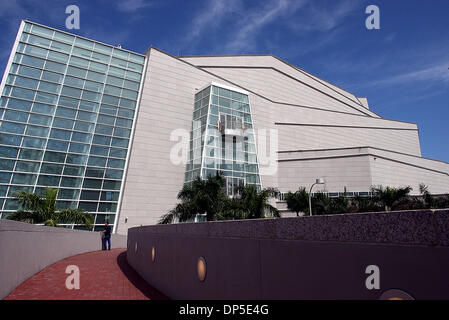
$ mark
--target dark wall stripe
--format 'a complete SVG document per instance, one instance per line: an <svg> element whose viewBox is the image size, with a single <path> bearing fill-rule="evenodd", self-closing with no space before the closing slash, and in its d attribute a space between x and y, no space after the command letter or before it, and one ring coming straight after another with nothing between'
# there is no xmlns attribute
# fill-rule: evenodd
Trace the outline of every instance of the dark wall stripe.
<svg viewBox="0 0 449 320"><path fill-rule="evenodd" d="M280 123L276 122L275 125L284 126L299 126L320 127L326 127L347 128L355 128L366 129L387 130L393 130L418 131L418 129L406 128L401 128L381 127L376 127L356 126L336 125L332 125L312 124L307 124L287 123Z"/></svg>
<svg viewBox="0 0 449 320"><path fill-rule="evenodd" d="M329 94L319 89L300 80L273 67L267 67L247 66L198 66L201 68L218 68L241 69L261 69L272 70L281 74L286 77L291 79L320 93L331 98L332 99L337 101L357 111L370 117L374 117L372 115L351 105L348 103L341 100L336 97ZM368 110L359 103L357 103L351 99L347 98L357 104L360 104L361 108L366 110Z"/></svg>
<svg viewBox="0 0 449 320"><path fill-rule="evenodd" d="M405 165L433 172L449 176L449 173L433 169L420 166L405 162L385 157L370 153L365 153L365 154L343 155L339 156L319 157L290 159L282 159L277 161L280 162L288 162L307 161L322 160L335 159L348 158L363 157L370 156Z"/></svg>

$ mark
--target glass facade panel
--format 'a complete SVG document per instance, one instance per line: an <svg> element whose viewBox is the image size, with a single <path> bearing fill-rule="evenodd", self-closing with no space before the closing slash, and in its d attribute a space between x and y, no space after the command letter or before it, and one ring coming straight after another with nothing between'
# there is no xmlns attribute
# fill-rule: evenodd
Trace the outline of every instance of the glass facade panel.
<svg viewBox="0 0 449 320"><path fill-rule="evenodd" d="M24 22L24 27L12 55L12 62L7 67L0 100L0 214L4 215L17 209L19 205L13 194L21 190L42 193L46 187L59 188L57 208L79 207L87 210L94 215L102 213L96 221L104 222L106 216L114 223L115 214L104 215L109 212L116 213L129 143L130 133L134 123L135 110L145 61L144 56L132 53L110 46L29 22Z"/></svg>
<svg viewBox="0 0 449 320"><path fill-rule="evenodd" d="M214 175L218 172L222 172L226 181L226 191L228 195L234 195L237 187L246 184L251 184L261 188L257 161L257 157L252 128L251 117L247 94L213 85L204 89L195 95L195 101L191 134L189 161L186 167L185 182L189 183L198 177L205 179L210 175ZM243 101L247 106L246 110L243 106ZM207 147L203 149L204 144L203 137Z"/></svg>

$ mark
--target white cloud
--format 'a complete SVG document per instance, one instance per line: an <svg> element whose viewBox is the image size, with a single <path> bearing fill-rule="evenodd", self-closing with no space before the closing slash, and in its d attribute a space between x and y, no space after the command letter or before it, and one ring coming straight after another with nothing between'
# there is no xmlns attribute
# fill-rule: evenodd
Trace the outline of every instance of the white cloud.
<svg viewBox="0 0 449 320"><path fill-rule="evenodd" d="M275 0L268 3L260 9L253 11L254 9L247 13L244 19L239 23L238 30L233 34L232 39L226 44L225 49L227 51L238 52L253 49L256 45L256 39L263 28L273 22L279 22L282 17L294 14L299 9L308 1L306 0L298 0L294 1L284 0Z"/></svg>
<svg viewBox="0 0 449 320"><path fill-rule="evenodd" d="M121 0L117 2L117 8L119 11L128 12L128 13L136 11L147 7L152 6L152 3L148 1L142 0Z"/></svg>
<svg viewBox="0 0 449 320"><path fill-rule="evenodd" d="M381 80L375 81L370 83L370 85L391 85L406 84L416 82L425 82L429 83L438 82L445 82L449 83L449 69L448 71L449 64L448 60L443 62L435 64L415 71L410 71L388 77Z"/></svg>
<svg viewBox="0 0 449 320"><path fill-rule="evenodd" d="M185 41L195 41L214 26L218 26L222 21L225 16L231 13L236 12L241 8L241 0L229 0L225 1L221 0L210 0L208 4L195 16L192 22L192 26L186 37Z"/></svg>

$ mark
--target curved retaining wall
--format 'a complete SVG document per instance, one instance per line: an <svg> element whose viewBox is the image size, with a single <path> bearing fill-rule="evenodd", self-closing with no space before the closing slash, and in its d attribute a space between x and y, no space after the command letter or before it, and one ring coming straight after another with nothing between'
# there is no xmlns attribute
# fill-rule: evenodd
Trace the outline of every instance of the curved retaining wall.
<svg viewBox="0 0 449 320"><path fill-rule="evenodd" d="M417 299L449 299L449 210L428 211L417 211L324 216L166 225L137 227L128 230L128 262L146 281L169 297L175 299L378 299L383 295L388 297L392 289L398 289ZM204 282L199 281L196 264L201 256L206 262L206 278ZM373 265L380 269L373 276L378 275L379 288L367 288L366 283L377 283L366 268ZM396 291L393 296L402 295Z"/></svg>
<svg viewBox="0 0 449 320"><path fill-rule="evenodd" d="M96 232L73 230L41 226L7 220L0 220L0 300L5 297L23 282L46 267L64 258L83 253L92 251L101 250L101 245L100 234ZM126 236L112 235L111 244L113 248L126 248Z"/></svg>

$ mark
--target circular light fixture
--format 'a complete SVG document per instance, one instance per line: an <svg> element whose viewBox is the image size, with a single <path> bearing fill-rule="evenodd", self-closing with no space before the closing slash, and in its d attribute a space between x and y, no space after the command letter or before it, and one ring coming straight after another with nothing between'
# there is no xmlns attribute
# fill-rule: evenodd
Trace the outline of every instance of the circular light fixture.
<svg viewBox="0 0 449 320"><path fill-rule="evenodd" d="M411 295L401 290L395 289L390 289L383 293L379 299L380 300L415 300Z"/></svg>
<svg viewBox="0 0 449 320"><path fill-rule="evenodd" d="M135 244L135 251L137 254L138 245L136 241Z"/></svg>
<svg viewBox="0 0 449 320"><path fill-rule="evenodd" d="M152 250L151 256L152 258L152 262L155 262L155 248L153 245Z"/></svg>
<svg viewBox="0 0 449 320"><path fill-rule="evenodd" d="M200 282L204 282L206 278L207 271L207 267L205 258L204 257L200 257L197 262L197 270L198 278Z"/></svg>

